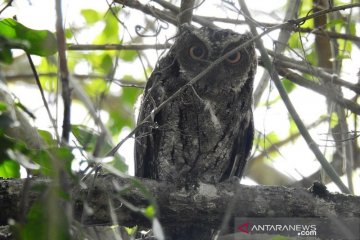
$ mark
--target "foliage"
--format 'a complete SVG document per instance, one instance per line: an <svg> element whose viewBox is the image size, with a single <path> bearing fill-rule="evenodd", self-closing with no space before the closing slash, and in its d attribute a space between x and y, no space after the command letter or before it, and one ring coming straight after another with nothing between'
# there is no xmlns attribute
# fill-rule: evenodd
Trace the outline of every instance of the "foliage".
<svg viewBox="0 0 360 240"><path fill-rule="evenodd" d="M33 54L41 56L48 56L53 54L57 52L56 40L54 34L49 31L45 30L37 30L31 29L26 27L20 23L12 19L7 18L0 20L0 61L7 63L12 63L13 59L12 57L11 50L15 48L22 49L29 54Z"/></svg>

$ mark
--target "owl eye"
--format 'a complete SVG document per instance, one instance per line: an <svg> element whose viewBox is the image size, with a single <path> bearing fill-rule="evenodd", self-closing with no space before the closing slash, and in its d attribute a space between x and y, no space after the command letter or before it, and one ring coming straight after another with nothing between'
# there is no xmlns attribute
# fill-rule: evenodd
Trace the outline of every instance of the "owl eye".
<svg viewBox="0 0 360 240"><path fill-rule="evenodd" d="M229 62L229 63L234 64L239 62L241 58L241 56L240 52L235 52L237 53L232 54L225 59Z"/></svg>
<svg viewBox="0 0 360 240"><path fill-rule="evenodd" d="M194 59L199 60L197 59L201 59L205 57L206 51L204 47L202 46L197 45L190 47L189 51L189 55Z"/></svg>

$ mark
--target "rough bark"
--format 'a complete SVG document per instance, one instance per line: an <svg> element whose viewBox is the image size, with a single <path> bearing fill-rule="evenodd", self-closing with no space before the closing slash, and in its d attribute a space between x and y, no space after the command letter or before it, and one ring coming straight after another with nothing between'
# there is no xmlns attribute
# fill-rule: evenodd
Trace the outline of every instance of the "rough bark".
<svg viewBox="0 0 360 240"><path fill-rule="evenodd" d="M315 193L303 188L288 188L280 186L250 186L240 185L235 182L226 182L215 186L201 184L199 188L188 191L180 190L169 184L146 179L141 179L143 186L148 189L158 206L159 212L158 216L163 227L168 228L197 224L214 228L218 228L221 224L225 213L230 212L233 217L324 217L329 216L350 217L360 217L360 197L356 196L325 192ZM120 225L149 227L150 223L143 215L126 207L125 201L141 209L149 205L149 201L131 177L126 179L107 175L96 177L92 188L81 188L77 183L72 189L72 199L74 206L74 217L87 225L111 225L112 223L109 211L109 203L108 198L112 200L118 220ZM16 219L19 214L20 204L26 202L25 207L29 205L43 193L35 190L36 186L49 185L50 180L37 178L29 181L30 186L26 201L22 200L24 179L0 180L0 225L7 225L9 217ZM92 209L92 214L83 215L84 201L88 202L86 207ZM90 187L93 180L89 178L85 184Z"/></svg>

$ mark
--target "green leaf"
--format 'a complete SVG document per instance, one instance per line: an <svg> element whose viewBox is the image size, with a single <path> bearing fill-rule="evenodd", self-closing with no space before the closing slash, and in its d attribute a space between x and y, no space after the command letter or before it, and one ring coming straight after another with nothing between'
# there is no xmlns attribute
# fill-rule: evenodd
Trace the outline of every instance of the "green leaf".
<svg viewBox="0 0 360 240"><path fill-rule="evenodd" d="M292 34L291 34L288 41L289 47L294 49L295 48L299 48L300 44L299 46L299 36L298 38L299 34L298 33L294 33Z"/></svg>
<svg viewBox="0 0 360 240"><path fill-rule="evenodd" d="M123 60L127 62L131 62L135 60L135 59L138 55L138 53L136 51L132 50L123 50L119 53L119 57Z"/></svg>
<svg viewBox="0 0 360 240"><path fill-rule="evenodd" d="M152 219L154 218L156 213L156 209L154 205L150 205L144 209L144 214L147 218Z"/></svg>
<svg viewBox="0 0 360 240"><path fill-rule="evenodd" d="M20 176L20 165L16 162L12 160L3 160L5 161L0 161L0 177L5 178L19 178Z"/></svg>
<svg viewBox="0 0 360 240"><path fill-rule="evenodd" d="M57 148L59 147L52 147L54 148L49 148L45 150L41 150L35 151L31 153L31 156L34 161L35 162L41 166L39 172L40 170L40 173L46 176L54 176L59 171L59 167L62 167L67 173L71 174L71 164L74 157L70 149L63 147Z"/></svg>
<svg viewBox="0 0 360 240"><path fill-rule="evenodd" d="M107 124L108 127L113 135L116 135L120 133L123 128L127 126L129 127L133 127L134 125L134 120L132 116L126 113L126 114L120 111L110 111L110 118Z"/></svg>
<svg viewBox="0 0 360 240"><path fill-rule="evenodd" d="M112 161L109 163L108 164L113 166L113 167L121 172L127 172L128 168L127 164L125 163L124 159L123 159L119 157L114 157Z"/></svg>
<svg viewBox="0 0 360 240"><path fill-rule="evenodd" d="M91 129L86 127L87 126L79 125L72 125L72 132L75 137L80 144L84 149L85 151L89 151L89 152L94 150L96 142L96 138L100 135Z"/></svg>
<svg viewBox="0 0 360 240"><path fill-rule="evenodd" d="M47 176L52 176L54 172L53 167L52 161L48 153L49 152L43 151L45 150L41 150L34 153L32 154L32 158L33 158L35 162L41 166L39 171L34 171L36 172L40 172L42 175Z"/></svg>
<svg viewBox="0 0 360 240"><path fill-rule="evenodd" d="M105 72L103 73L110 73L108 72L112 71L113 67L113 63L112 58L109 54L105 54L102 59L102 60L100 64L101 70Z"/></svg>
<svg viewBox="0 0 360 240"><path fill-rule="evenodd" d="M330 128L332 129L337 125L339 124L339 120L338 116L336 112L332 112L330 118Z"/></svg>
<svg viewBox="0 0 360 240"><path fill-rule="evenodd" d="M101 21L101 14L100 14L96 11L92 9L84 9L80 11L82 12L81 13L85 19L88 24L93 24L99 21L100 19Z"/></svg>
<svg viewBox="0 0 360 240"><path fill-rule="evenodd" d="M340 59L347 59L351 57L352 45L352 43L353 42L342 39L340 39L338 40L339 48L339 54L337 58Z"/></svg>
<svg viewBox="0 0 360 240"><path fill-rule="evenodd" d="M349 34L355 36L356 36L356 23L355 22L351 22L349 25Z"/></svg>
<svg viewBox="0 0 360 240"><path fill-rule="evenodd" d="M52 189L44 194L47 195L36 202L32 205L30 211L28 212L26 221L24 225L18 227L20 234L22 240L46 240L51 239L64 240L71 239L69 232L68 224L66 216L66 212L57 204L61 204L55 196L54 198L54 194L49 194L50 191L59 191L56 189Z"/></svg>
<svg viewBox="0 0 360 240"><path fill-rule="evenodd" d="M2 62L6 64L11 64L13 61L12 53L10 49L8 48L2 48L0 47L1 51L0 49L0 62Z"/></svg>
<svg viewBox="0 0 360 240"><path fill-rule="evenodd" d="M138 230L138 226L137 225L133 227L124 227L125 230L129 236L131 236L135 235Z"/></svg>
<svg viewBox="0 0 360 240"><path fill-rule="evenodd" d="M47 30L34 30L26 27L13 19L8 18L6 19L0 20L0 37L3 37L9 40L13 40L18 41L16 47L14 46L11 48L18 48L22 49L28 53L37 55L42 56L48 56L53 54L57 52L57 48L56 39L54 34Z"/></svg>
<svg viewBox="0 0 360 240"><path fill-rule="evenodd" d="M87 93L91 96L95 97L102 93L106 92L108 89L107 82L103 79L93 79L93 80L89 82L85 85L85 89Z"/></svg>
<svg viewBox="0 0 360 240"><path fill-rule="evenodd" d="M106 14L103 18L104 23L105 21L105 26L102 32L95 38L94 43L97 44L117 43L119 43L121 42L119 38L119 24L116 18L111 14Z"/></svg>
<svg viewBox="0 0 360 240"><path fill-rule="evenodd" d="M285 89L287 93L289 93L293 91L295 89L296 85L294 83L287 79L283 79L282 82Z"/></svg>
<svg viewBox="0 0 360 240"><path fill-rule="evenodd" d="M103 138L100 138L100 134L91 129L86 126L82 125L72 125L72 132L75 137L80 144L83 149L88 152L93 152L97 143L97 141L101 140ZM100 156L104 155L106 153L112 148L110 144L107 142L102 142L101 145L101 151L99 152Z"/></svg>
<svg viewBox="0 0 360 240"><path fill-rule="evenodd" d="M290 125L289 130L289 134L292 135L298 134L298 128L294 120L292 119L294 118L289 117L289 121Z"/></svg>
<svg viewBox="0 0 360 240"><path fill-rule="evenodd" d="M46 143L51 146L52 144L53 146L56 142L53 137L51 133L47 131L43 130L38 130L39 135L40 135L45 142Z"/></svg>
<svg viewBox="0 0 360 240"><path fill-rule="evenodd" d="M124 87L123 89L122 87L121 101L125 103L129 104L130 107L133 107L138 98L142 91L143 90L137 89L139 88L134 88Z"/></svg>
<svg viewBox="0 0 360 240"><path fill-rule="evenodd" d="M0 102L0 115L2 111L3 112L7 110L7 104L5 102L1 101Z"/></svg>
<svg viewBox="0 0 360 240"><path fill-rule="evenodd" d="M335 19L331 21L328 24L327 22L326 28L330 30L331 28L336 27L340 27L336 29L340 30L343 24L344 24L344 20L339 18L337 19Z"/></svg>

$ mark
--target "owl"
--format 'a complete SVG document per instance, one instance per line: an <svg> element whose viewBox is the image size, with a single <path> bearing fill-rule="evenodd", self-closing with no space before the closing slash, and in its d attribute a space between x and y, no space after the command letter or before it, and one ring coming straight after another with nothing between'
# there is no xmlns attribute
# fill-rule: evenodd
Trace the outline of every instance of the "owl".
<svg viewBox="0 0 360 240"><path fill-rule="evenodd" d="M183 185L189 185L200 181L205 183L214 184L226 180L233 176L241 177L248 157L251 151L254 132L252 108L252 100L253 82L257 64L254 44L248 44L213 67L208 71L197 81L186 88L174 99L168 102L158 111L154 111L161 104L200 73L209 67L213 62L238 46L251 39L251 34L239 34L230 30L216 29L206 27L196 28L186 24L180 27L174 43L166 55L161 58L146 84L141 103L138 119L138 130L135 135L135 175L139 177L168 181ZM152 116L145 123L144 120L148 115Z"/></svg>

